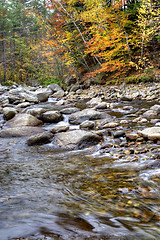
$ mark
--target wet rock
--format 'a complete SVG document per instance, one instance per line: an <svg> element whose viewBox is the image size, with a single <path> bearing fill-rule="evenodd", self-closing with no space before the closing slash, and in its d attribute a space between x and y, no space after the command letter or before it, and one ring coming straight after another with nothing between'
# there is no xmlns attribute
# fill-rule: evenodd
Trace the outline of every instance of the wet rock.
<svg viewBox="0 0 160 240"><path fill-rule="evenodd" d="M124 125L129 124L129 121L125 120L121 120L120 123L120 124Z"/></svg>
<svg viewBox="0 0 160 240"><path fill-rule="evenodd" d="M60 113L65 114L71 114L79 111L81 109L74 107L70 107L72 108L65 108L61 110L60 109Z"/></svg>
<svg viewBox="0 0 160 240"><path fill-rule="evenodd" d="M7 126L8 125L11 127L26 126L38 126L43 124L43 122L39 120L35 117L29 114L25 114L25 113L23 114L18 114L12 119L7 122Z"/></svg>
<svg viewBox="0 0 160 240"><path fill-rule="evenodd" d="M43 122L54 123L56 123L62 120L63 120L63 118L62 114L58 111L48 111L42 114L42 118Z"/></svg>
<svg viewBox="0 0 160 240"><path fill-rule="evenodd" d="M40 93L38 93L37 96L39 102L44 102L48 101L49 95L48 93L42 92Z"/></svg>
<svg viewBox="0 0 160 240"><path fill-rule="evenodd" d="M155 141L160 140L160 127L150 127L148 128L147 128L141 131L138 131L138 133L140 136L144 136L143 137L148 139L151 140Z"/></svg>
<svg viewBox="0 0 160 240"><path fill-rule="evenodd" d="M125 136L125 132L123 130L119 130L119 131L114 132L113 136L115 137L113 138L117 138L124 137Z"/></svg>
<svg viewBox="0 0 160 240"><path fill-rule="evenodd" d="M87 120L83 122L80 124L80 129L93 129L95 127L95 123L92 121Z"/></svg>
<svg viewBox="0 0 160 240"><path fill-rule="evenodd" d="M82 149L90 146L93 145L97 144L102 138L102 137L98 135L94 132L90 132L82 130L76 130L72 131L63 133L58 133L56 136L55 143L60 147L71 150L76 149Z"/></svg>
<svg viewBox="0 0 160 240"><path fill-rule="evenodd" d="M29 136L35 134L44 132L44 129L43 129L39 127L38 127L23 126L19 127L15 127L2 129L0 132L0 137L6 138L15 137Z"/></svg>
<svg viewBox="0 0 160 240"><path fill-rule="evenodd" d="M17 113L16 109L10 107L7 107L3 108L3 116L5 120L9 120L13 118L16 114Z"/></svg>
<svg viewBox="0 0 160 240"><path fill-rule="evenodd" d="M53 133L65 132L69 130L69 126L65 126L61 125L63 126L58 126L54 127L51 131Z"/></svg>
<svg viewBox="0 0 160 240"><path fill-rule="evenodd" d="M54 93L59 91L63 91L63 89L57 84L51 84L48 86L52 91Z"/></svg>
<svg viewBox="0 0 160 240"><path fill-rule="evenodd" d="M43 113L47 111L43 108L31 108L33 109L28 109L26 112L26 113L31 115L39 119L41 119Z"/></svg>
<svg viewBox="0 0 160 240"><path fill-rule="evenodd" d="M86 110L79 111L75 113L71 114L71 116L69 118L69 122L72 124L79 124L86 120L95 120L99 119L108 118L108 119L113 118L108 114L96 111L92 109L84 109Z"/></svg>
<svg viewBox="0 0 160 240"><path fill-rule="evenodd" d="M44 133L37 134L32 136L27 139L27 145L31 146L36 145L41 145L45 144L50 143L52 138L53 138L54 135L52 133L48 132L44 132Z"/></svg>
<svg viewBox="0 0 160 240"><path fill-rule="evenodd" d="M11 89L8 94L9 102L12 103L16 101L18 102L25 101L37 103L38 101L38 99L35 93L28 90L27 88L23 87L19 87L15 89Z"/></svg>

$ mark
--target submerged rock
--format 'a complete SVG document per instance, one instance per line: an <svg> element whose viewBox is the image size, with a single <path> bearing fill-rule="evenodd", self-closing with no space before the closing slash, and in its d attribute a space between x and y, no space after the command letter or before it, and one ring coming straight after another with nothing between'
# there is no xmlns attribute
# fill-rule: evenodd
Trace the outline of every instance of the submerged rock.
<svg viewBox="0 0 160 240"><path fill-rule="evenodd" d="M76 149L82 149L88 147L92 145L96 145L102 138L103 137L98 135L94 132L90 132L82 130L73 130L73 131L62 133L58 133L56 136L55 143L60 147L71 150Z"/></svg>

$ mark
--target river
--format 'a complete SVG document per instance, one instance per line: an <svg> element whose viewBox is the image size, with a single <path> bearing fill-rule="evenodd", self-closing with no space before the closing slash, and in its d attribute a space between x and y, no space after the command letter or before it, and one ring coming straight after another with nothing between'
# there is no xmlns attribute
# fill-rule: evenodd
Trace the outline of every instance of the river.
<svg viewBox="0 0 160 240"><path fill-rule="evenodd" d="M40 146L27 146L26 141L27 137L13 138L1 138L0 147L0 240L26 239L31 240L54 240L102 240L156 240L160 239L160 164L154 167L153 162L155 160L159 150L157 143L147 142L144 144L133 146L133 153L127 154L127 148L123 143L123 139L120 144L120 141L109 136L105 136L109 147L103 152L99 145L88 149L73 151L67 151L57 150L52 143ZM124 127L126 131L130 129L136 130L147 126L133 123L130 115L140 110L142 107L147 109L155 103L137 102L133 102L115 103L115 108L106 112L118 119L127 119L130 123ZM61 107L53 106L56 101L50 99L47 104L49 109L52 103L52 108L57 109ZM130 110L122 110L123 106L128 104L134 108ZM85 104L77 103L78 107L85 108ZM65 123L68 122L67 114L64 119ZM44 128L49 129L50 125L46 124ZM77 128L76 124L70 128Z"/></svg>

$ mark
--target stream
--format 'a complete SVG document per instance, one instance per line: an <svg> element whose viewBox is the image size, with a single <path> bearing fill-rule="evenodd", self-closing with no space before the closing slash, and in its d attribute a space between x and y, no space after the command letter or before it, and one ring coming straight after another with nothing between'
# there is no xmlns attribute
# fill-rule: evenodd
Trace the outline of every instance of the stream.
<svg viewBox="0 0 160 240"><path fill-rule="evenodd" d="M104 150L98 145L87 149L70 151L66 151L55 148L53 143L39 146L27 146L26 141L28 137L10 138L1 138L0 145L0 240L26 239L31 240L105 240L160 240L160 161L157 156L159 153L160 145L149 141L147 142L131 146L132 152L128 155L124 139L114 139L112 136L106 135L105 140L109 147ZM133 122L133 114L143 108L148 109L156 102L134 101L131 102L114 102L114 109L107 109L106 112L118 120L127 120L128 124L122 128L126 131L141 129L147 126L152 126L155 124L147 123L141 124ZM60 110L63 106L55 106L56 99L49 99L48 103L41 103L34 106L41 107L45 106L49 109ZM78 129L79 125L70 125L68 122L68 115L64 115L64 120L57 125L69 124L71 129ZM75 106L83 109L86 107L85 102L77 102ZM56 124L46 124L42 127L49 130ZM123 108L128 105L134 108ZM159 164L154 164L156 160Z"/></svg>

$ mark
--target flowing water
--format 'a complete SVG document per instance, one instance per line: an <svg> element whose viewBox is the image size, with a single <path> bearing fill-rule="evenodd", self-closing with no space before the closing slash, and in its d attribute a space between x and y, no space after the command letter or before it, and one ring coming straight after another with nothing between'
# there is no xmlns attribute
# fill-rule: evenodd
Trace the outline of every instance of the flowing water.
<svg viewBox="0 0 160 240"><path fill-rule="evenodd" d="M0 148L0 240L23 239L68 240L72 239L81 240L91 239L124 240L156 240L160 239L160 164L155 167L152 164L158 151L159 147L156 143L146 143L139 146L138 151L128 155L123 154L125 147L110 136L106 136L106 140L110 146L107 150L101 151L99 145L93 148L77 151L62 151L55 149L52 143L41 146L34 146L30 147L26 145L26 141L27 137L1 139ZM123 110L124 103L115 104L114 110L107 110L114 118L121 119L127 119L129 122L128 126L124 128L126 131L132 128L136 130L145 126L133 124L130 115L142 108L148 108L155 103L149 105L143 102L128 103L135 108L128 110ZM58 109L58 107L54 105L55 101L48 101L48 108ZM49 129L54 126L45 124L44 128ZM68 123L67 114L64 119L65 123ZM84 108L84 105L77 104L78 107ZM77 128L77 126L71 126L71 128ZM41 105L46 107L46 103Z"/></svg>

